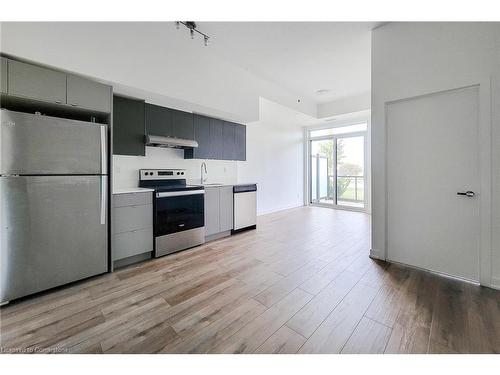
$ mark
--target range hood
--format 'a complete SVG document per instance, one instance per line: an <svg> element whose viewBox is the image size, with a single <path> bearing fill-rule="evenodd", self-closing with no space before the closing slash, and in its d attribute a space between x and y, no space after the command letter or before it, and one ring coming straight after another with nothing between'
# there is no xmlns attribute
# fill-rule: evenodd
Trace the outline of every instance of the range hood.
<svg viewBox="0 0 500 375"><path fill-rule="evenodd" d="M198 147L198 142L194 140L185 139L172 137L160 136L150 135L146 135L146 146L158 147L169 148L174 148L189 149Z"/></svg>

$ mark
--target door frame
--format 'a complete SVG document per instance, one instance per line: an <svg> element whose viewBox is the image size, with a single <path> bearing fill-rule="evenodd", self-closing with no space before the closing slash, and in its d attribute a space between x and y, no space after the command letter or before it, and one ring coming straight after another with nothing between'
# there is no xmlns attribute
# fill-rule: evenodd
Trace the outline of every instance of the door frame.
<svg viewBox="0 0 500 375"><path fill-rule="evenodd" d="M326 124L304 127L304 206L310 206L323 207L335 209L367 213L371 213L371 164L370 160L371 154L371 120L370 111L360 111L360 112L343 115L341 119L334 121L330 121ZM342 137L359 136L364 135L364 195L365 204L364 208L351 207L334 204L315 203L311 203L311 184L310 173L311 165L310 160L311 140L323 140L330 139L335 140L334 137ZM364 122L367 124L367 130L341 134L337 135L332 135L310 138L308 133L312 130L318 130L342 127L359 124ZM334 168L336 172L336 144L334 144L335 157L334 164Z"/></svg>
<svg viewBox="0 0 500 375"><path fill-rule="evenodd" d="M491 207L492 183L492 158L491 148L492 138L491 134L492 128L491 124L492 120L491 101L491 78L487 77L474 83L442 90L434 91L423 94L387 101L384 104L384 136L386 141L388 138L388 106L395 103L405 101L426 97L473 87L478 87L479 94L478 111L479 115L478 126L478 135L479 145L478 149L480 166L480 202L479 206L480 214L480 222L479 249L478 253L479 261L479 284L487 286L491 286L492 278L492 249L491 245L492 241L492 211ZM388 256L388 168L387 149L384 156L385 182L385 247L384 255L385 259L389 261ZM453 275L445 275L459 278Z"/></svg>

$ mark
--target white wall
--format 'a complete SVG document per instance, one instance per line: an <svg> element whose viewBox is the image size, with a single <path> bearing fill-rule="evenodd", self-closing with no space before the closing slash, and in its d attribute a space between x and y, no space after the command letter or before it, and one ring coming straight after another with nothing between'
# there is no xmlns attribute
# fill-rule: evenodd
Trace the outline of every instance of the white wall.
<svg viewBox="0 0 500 375"><path fill-rule="evenodd" d="M346 114L353 113L370 109L371 105L371 96L370 92L333 101L332 102L322 103L318 104L318 118L324 118L334 116L341 114Z"/></svg>
<svg viewBox="0 0 500 375"><path fill-rule="evenodd" d="M198 40L191 40L188 33L176 29L173 22L103 22L99 23L67 22L27 22L19 23L2 22L0 26L0 47L2 52L110 82L137 88L168 97L186 101L226 114L225 118L245 122L258 120L259 110L258 105L260 96L311 115L316 116L316 105L304 97L298 103L298 95L252 74L246 70L230 63L220 57Z"/></svg>
<svg viewBox="0 0 500 375"><path fill-rule="evenodd" d="M146 147L146 156L135 156L113 155L113 188L115 189L134 187L138 186L138 170L150 168L154 169L171 168L182 168L187 170L187 176L188 182L193 182L198 183L201 175L201 162L206 161L208 172L208 182L227 183L231 184L237 182L237 166L236 161L204 160L194 160L184 159L184 150L149 147ZM122 85L114 84L114 92L145 100L149 103L176 109L195 112L217 117L223 117L223 114L213 109L200 106L195 103L191 103L181 100L167 97L154 93Z"/></svg>
<svg viewBox="0 0 500 375"><path fill-rule="evenodd" d="M201 163L205 161L207 165L208 177L207 182L227 183L231 184L237 182L237 161L198 160L188 159L183 159L183 150L150 147L146 147L146 156L131 156L113 155L113 177L114 189L133 187L138 186L138 170L150 168L155 169L182 168L187 170L187 181L193 183L199 183L201 171Z"/></svg>
<svg viewBox="0 0 500 375"><path fill-rule="evenodd" d="M250 182L258 184L258 196L257 209L259 215L292 207L303 206L303 127L305 123L291 110L265 100L261 100L260 121L247 124L247 162L238 162L238 182L243 183Z"/></svg>
<svg viewBox="0 0 500 375"><path fill-rule="evenodd" d="M480 82L489 77L492 82L492 168L492 266L493 284L500 287L500 23L391 23L374 30L372 34L372 247L373 255L384 258L386 249L386 232L385 223L386 215L385 152L386 148L385 129L385 102L460 87Z"/></svg>
<svg viewBox="0 0 500 375"><path fill-rule="evenodd" d="M213 182L255 182L259 183L258 210L260 214L303 204L303 143L301 126L305 125L304 118L314 119L302 113L316 117L317 105L304 98L299 102L295 93L286 90L224 60L200 43L193 42L186 33L178 32L172 22L156 23L9 23L1 22L0 47L2 52L58 68L96 78L112 84L116 92L145 99L149 102L188 111L193 111L240 122L254 121L247 129L247 162L207 161L209 180ZM183 160L183 151L147 147L145 157L113 156L114 189L137 186L139 168L187 168L189 179L199 179L201 160Z"/></svg>

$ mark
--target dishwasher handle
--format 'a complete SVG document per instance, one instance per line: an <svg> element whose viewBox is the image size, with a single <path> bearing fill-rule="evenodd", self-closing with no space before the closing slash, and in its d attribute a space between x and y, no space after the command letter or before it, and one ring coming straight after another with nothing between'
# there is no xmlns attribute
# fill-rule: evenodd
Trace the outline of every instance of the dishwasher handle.
<svg viewBox="0 0 500 375"><path fill-rule="evenodd" d="M233 186L233 193L241 193L257 191L257 185L255 184L248 184L244 185L237 185Z"/></svg>

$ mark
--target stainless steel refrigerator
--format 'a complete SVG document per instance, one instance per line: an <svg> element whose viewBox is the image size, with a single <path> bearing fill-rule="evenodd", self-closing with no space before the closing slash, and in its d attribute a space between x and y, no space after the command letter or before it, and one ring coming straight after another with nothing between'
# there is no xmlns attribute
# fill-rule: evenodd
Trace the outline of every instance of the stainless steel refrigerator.
<svg viewBox="0 0 500 375"><path fill-rule="evenodd" d="M0 113L1 126L0 139L0 222L1 232L0 295L2 303L24 296L105 272L108 268L107 224L108 220L107 205L108 187L107 125L11 111L2 109Z"/></svg>

